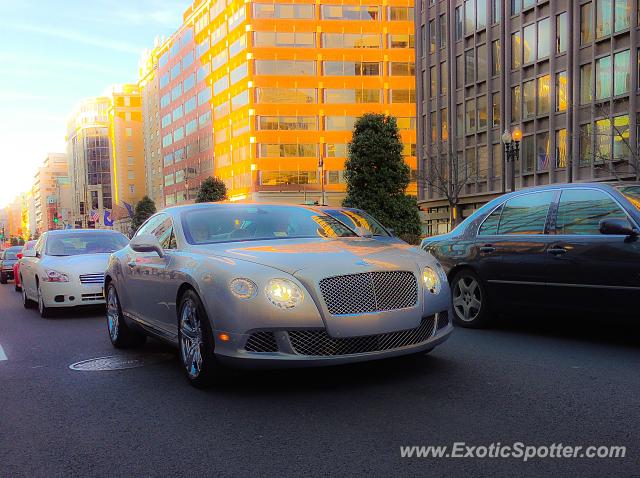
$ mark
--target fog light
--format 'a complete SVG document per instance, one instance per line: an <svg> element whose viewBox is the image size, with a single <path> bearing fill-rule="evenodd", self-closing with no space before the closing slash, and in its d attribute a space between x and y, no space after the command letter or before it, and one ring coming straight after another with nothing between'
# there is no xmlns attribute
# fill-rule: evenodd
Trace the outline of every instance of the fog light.
<svg viewBox="0 0 640 478"><path fill-rule="evenodd" d="M228 342L230 340L230 336L228 334L224 333L220 333L219 335L219 339L224 342Z"/></svg>

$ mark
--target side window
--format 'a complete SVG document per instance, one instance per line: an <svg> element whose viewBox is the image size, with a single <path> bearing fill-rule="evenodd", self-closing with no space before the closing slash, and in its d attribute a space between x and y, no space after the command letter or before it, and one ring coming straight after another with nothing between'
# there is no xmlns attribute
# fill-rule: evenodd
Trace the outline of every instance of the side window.
<svg viewBox="0 0 640 478"><path fill-rule="evenodd" d="M481 225L478 231L478 235L493 235L497 234L501 215L502 211L504 205L502 204L493 211L490 215L486 217L484 221Z"/></svg>
<svg viewBox="0 0 640 478"><path fill-rule="evenodd" d="M543 234L549 208L555 194L555 191L545 191L543 192L535 193L518 196L506 202L503 208L498 228L498 234Z"/></svg>
<svg viewBox="0 0 640 478"><path fill-rule="evenodd" d="M151 233L155 235L163 249L175 249L176 247L175 235L173 233L173 223L171 217L165 216L162 218L164 219Z"/></svg>
<svg viewBox="0 0 640 478"><path fill-rule="evenodd" d="M603 191L591 189L568 189L562 191L558 208L555 233L559 234L580 235L599 235L599 224L601 220L614 218L627 219L627 215L615 201Z"/></svg>
<svg viewBox="0 0 640 478"><path fill-rule="evenodd" d="M36 255L39 256L41 256L44 249L45 239L46 241L45 236L41 236L43 237L40 237L35 246Z"/></svg>
<svg viewBox="0 0 640 478"><path fill-rule="evenodd" d="M139 228L135 235L137 236L145 234L152 234L154 229L161 223L166 216L162 214L160 214L150 218L150 219Z"/></svg>

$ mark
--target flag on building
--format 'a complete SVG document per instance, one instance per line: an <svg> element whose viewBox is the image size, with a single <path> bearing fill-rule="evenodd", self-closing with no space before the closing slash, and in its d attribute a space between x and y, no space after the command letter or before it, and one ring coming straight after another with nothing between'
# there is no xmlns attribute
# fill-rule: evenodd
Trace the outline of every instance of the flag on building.
<svg viewBox="0 0 640 478"><path fill-rule="evenodd" d="M104 214L103 222L105 226L113 226L114 222L111 218L111 211L106 210L105 209Z"/></svg>
<svg viewBox="0 0 640 478"><path fill-rule="evenodd" d="M134 212L133 207L132 205L128 203L123 201L124 206L125 206L130 217L133 218L134 216Z"/></svg>
<svg viewBox="0 0 640 478"><path fill-rule="evenodd" d="M92 209L90 212L90 220L96 223L98 223L99 219L99 215L98 212Z"/></svg>

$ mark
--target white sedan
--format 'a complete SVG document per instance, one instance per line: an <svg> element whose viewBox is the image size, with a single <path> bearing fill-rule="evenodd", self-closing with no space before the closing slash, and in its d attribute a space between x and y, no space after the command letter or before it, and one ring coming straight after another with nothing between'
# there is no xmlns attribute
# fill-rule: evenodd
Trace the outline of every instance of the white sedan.
<svg viewBox="0 0 640 478"><path fill-rule="evenodd" d="M34 248L24 253L20 268L23 304L26 308L30 307L33 301L37 302L41 317L48 317L51 308L70 307L82 305L104 304L103 285L105 271L109 260L110 254L126 246L129 241L125 235L115 231L90 229L86 230L50 230L41 236Z"/></svg>

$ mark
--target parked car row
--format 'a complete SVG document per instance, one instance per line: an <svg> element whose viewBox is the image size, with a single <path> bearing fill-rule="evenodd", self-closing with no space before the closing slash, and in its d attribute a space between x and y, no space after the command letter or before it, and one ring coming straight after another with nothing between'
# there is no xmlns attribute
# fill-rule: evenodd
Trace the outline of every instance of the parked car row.
<svg viewBox="0 0 640 478"><path fill-rule="evenodd" d="M138 347L149 335L177 346L186 375L194 386L204 386L221 375L226 365L245 367L300 367L329 365L428 352L448 338L453 322L466 327L484 327L501 311L511 312L539 307L570 311L597 310L616 315L634 313L640 288L640 183L546 185L506 194L486 204L448 234L425 239L419 249L404 243L367 213L358 209L260 204L215 203L172 207L150 216L130 241L119 232L91 230L50 231L24 248L14 274L21 287L25 308L35 301L43 318L52 308L106 303L108 337L115 348ZM0 264L4 275L12 256L6 250Z"/></svg>

